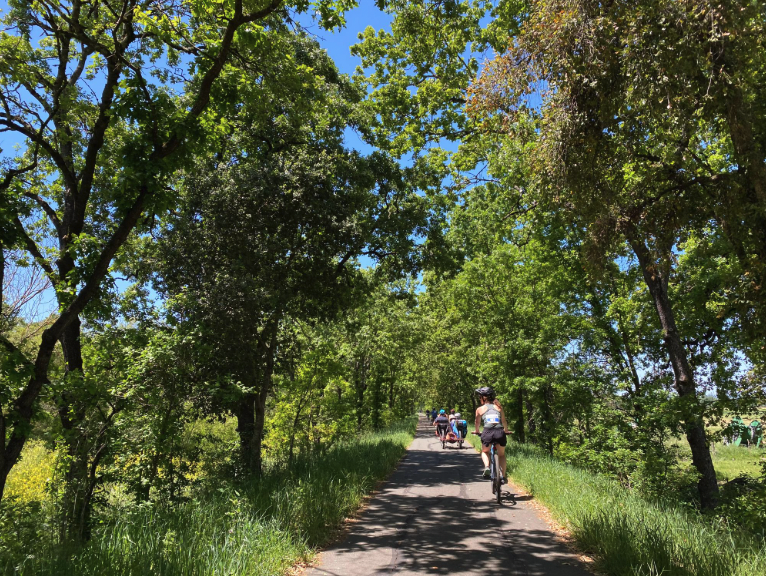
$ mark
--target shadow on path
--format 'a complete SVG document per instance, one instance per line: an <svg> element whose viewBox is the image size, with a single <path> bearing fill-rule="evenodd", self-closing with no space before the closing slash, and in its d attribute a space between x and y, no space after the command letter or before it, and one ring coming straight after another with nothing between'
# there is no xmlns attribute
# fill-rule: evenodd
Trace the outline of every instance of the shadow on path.
<svg viewBox="0 0 766 576"><path fill-rule="evenodd" d="M421 420L416 437L398 468L351 529L346 539L322 553L319 564L308 572L309 576L361 576L391 574L433 574L474 575L497 574L583 576L589 574L574 556L557 539L534 509L524 503L529 497L517 497L515 506L509 497L507 503L499 506L492 499L490 484L481 478L480 456L467 444L463 450L443 449L425 420Z"/></svg>

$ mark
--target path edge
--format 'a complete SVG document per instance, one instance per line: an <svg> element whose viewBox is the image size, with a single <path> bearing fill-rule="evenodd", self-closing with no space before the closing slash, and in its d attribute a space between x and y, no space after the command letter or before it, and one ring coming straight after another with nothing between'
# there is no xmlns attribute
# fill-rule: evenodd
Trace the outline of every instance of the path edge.
<svg viewBox="0 0 766 576"><path fill-rule="evenodd" d="M295 563L284 573L288 576L305 576L309 569L316 567L321 562L321 555L327 548L344 540L348 535L353 525L357 522L369 505L371 500L380 493L385 484L389 482L392 475L396 472L407 457L409 451L417 435L420 424L425 418L418 414L418 419L413 436L399 459L389 472L385 478L378 480L372 490L364 496L358 508L351 514L344 519L340 527L336 528L326 542L319 548L312 552L308 558L299 560Z"/></svg>

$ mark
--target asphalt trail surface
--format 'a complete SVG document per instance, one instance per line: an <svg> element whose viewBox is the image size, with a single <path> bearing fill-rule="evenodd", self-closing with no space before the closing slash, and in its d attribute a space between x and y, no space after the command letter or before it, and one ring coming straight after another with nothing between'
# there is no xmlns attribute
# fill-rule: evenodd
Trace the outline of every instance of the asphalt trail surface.
<svg viewBox="0 0 766 576"><path fill-rule="evenodd" d="M521 576L591 576L580 561L561 543L525 497L516 496L516 504L507 494L499 507L492 499L490 482L481 478L482 467L479 455L466 443L461 451L456 447L444 449L425 420L421 419L416 437L398 467L342 541L322 552L316 566L308 570L308 576L351 576L439 574L484 576L498 574Z"/></svg>

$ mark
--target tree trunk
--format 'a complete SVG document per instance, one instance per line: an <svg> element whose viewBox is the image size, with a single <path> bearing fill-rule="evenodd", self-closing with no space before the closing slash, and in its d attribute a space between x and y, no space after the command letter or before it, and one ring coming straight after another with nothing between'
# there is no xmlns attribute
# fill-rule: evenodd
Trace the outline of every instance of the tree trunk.
<svg viewBox="0 0 766 576"><path fill-rule="evenodd" d="M243 395L235 407L235 411L238 421L238 430L240 437L240 453L242 465L246 473L260 475L262 464L262 445L264 432L266 412L266 401L271 391L277 346L277 335L280 321L275 318L262 335L262 339L255 353L255 364L253 372L253 389L258 391ZM264 341L267 336L269 341Z"/></svg>
<svg viewBox="0 0 766 576"><path fill-rule="evenodd" d="M14 404L13 421L8 414L4 421L7 436L8 422L13 423L9 438L4 444L2 457L0 457L0 500L1 502L8 475L18 460L28 435L35 402L44 384L48 383L47 372L51 357L57 340L49 328L43 332L40 345L34 367L34 371L25 389Z"/></svg>
<svg viewBox="0 0 766 576"><path fill-rule="evenodd" d="M687 440L692 452L692 463L700 475L698 485L701 507L705 509L714 509L718 503L719 491L703 420L700 409L693 372L689 364L687 355L676 326L674 315L667 290L668 278L664 278L644 242L638 238L635 229L631 228L626 233L629 242L638 259L645 281L653 300L664 335L665 344L674 375L674 388L682 400L682 407Z"/></svg>
<svg viewBox="0 0 766 576"><path fill-rule="evenodd" d="M553 455L553 417L551 409L552 401L552 388L549 384L545 384L542 393L543 431L545 438L545 442L546 448L549 454Z"/></svg>
<svg viewBox="0 0 766 576"><path fill-rule="evenodd" d="M371 414L372 426L374 430L380 430L380 413L381 409L380 388L380 384L375 377L372 384L372 410Z"/></svg>
<svg viewBox="0 0 766 576"><path fill-rule="evenodd" d="M237 403L234 411L237 419L237 431L239 435L240 461L243 471L247 474L253 473L255 469L254 453L255 435L255 408L256 394L250 393L242 396Z"/></svg>
<svg viewBox="0 0 766 576"><path fill-rule="evenodd" d="M300 399L297 407L296 412L291 431L289 445L289 461L292 462L294 455L294 444L296 432L299 423L299 419L301 414L306 397L307 393L305 393Z"/></svg>
<svg viewBox="0 0 766 576"><path fill-rule="evenodd" d="M525 443L524 408L524 391L522 387L519 387L516 392L516 416L517 416L514 428L515 435L518 442Z"/></svg>
<svg viewBox="0 0 766 576"><path fill-rule="evenodd" d="M362 429L362 422L364 415L364 396L367 388L366 373L366 360L363 356L362 359L355 362L354 381L356 396L356 405L357 427L358 431Z"/></svg>
<svg viewBox="0 0 766 576"><path fill-rule="evenodd" d="M91 440L88 436L88 427L85 421L87 412L83 396L83 366L81 342L81 321L76 317L63 331L60 340L66 365L66 379L69 385L59 400L58 410L68 457L68 464L65 479L66 484L63 498L62 539L72 542L81 542L88 539L90 532L90 514L92 490L89 485L89 462Z"/></svg>
<svg viewBox="0 0 766 576"><path fill-rule="evenodd" d="M394 391L395 387L395 376L391 373L389 377L390 378L389 382L388 399L388 405L392 415L395 413L394 404L395 406L395 395Z"/></svg>
<svg viewBox="0 0 766 576"><path fill-rule="evenodd" d="M536 423L534 419L534 407L530 399L529 394L526 390L523 391L524 401L526 407L527 430L531 438L529 439L534 443L536 439L536 429L537 431Z"/></svg>
<svg viewBox="0 0 766 576"><path fill-rule="evenodd" d="M259 476L262 471L262 446L264 434L266 411L266 403L271 387L271 373L269 373L268 378L262 383L261 390L256 398L255 407L255 424L252 449L253 449L253 471Z"/></svg>

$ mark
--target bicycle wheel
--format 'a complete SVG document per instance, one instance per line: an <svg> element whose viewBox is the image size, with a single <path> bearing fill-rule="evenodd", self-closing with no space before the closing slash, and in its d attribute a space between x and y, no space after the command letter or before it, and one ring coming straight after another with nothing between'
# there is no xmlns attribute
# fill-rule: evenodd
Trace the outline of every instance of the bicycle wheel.
<svg viewBox="0 0 766 576"><path fill-rule="evenodd" d="M494 448L491 448L490 455L490 476L492 492L493 496L496 492L496 486L495 481L496 473L495 460L494 456L495 452L494 453Z"/></svg>
<svg viewBox="0 0 766 576"><path fill-rule="evenodd" d="M493 493L495 493L497 503L500 504L501 503L502 487L502 482L500 469L499 464L499 457L495 451L494 458L494 464L495 472L493 480Z"/></svg>

